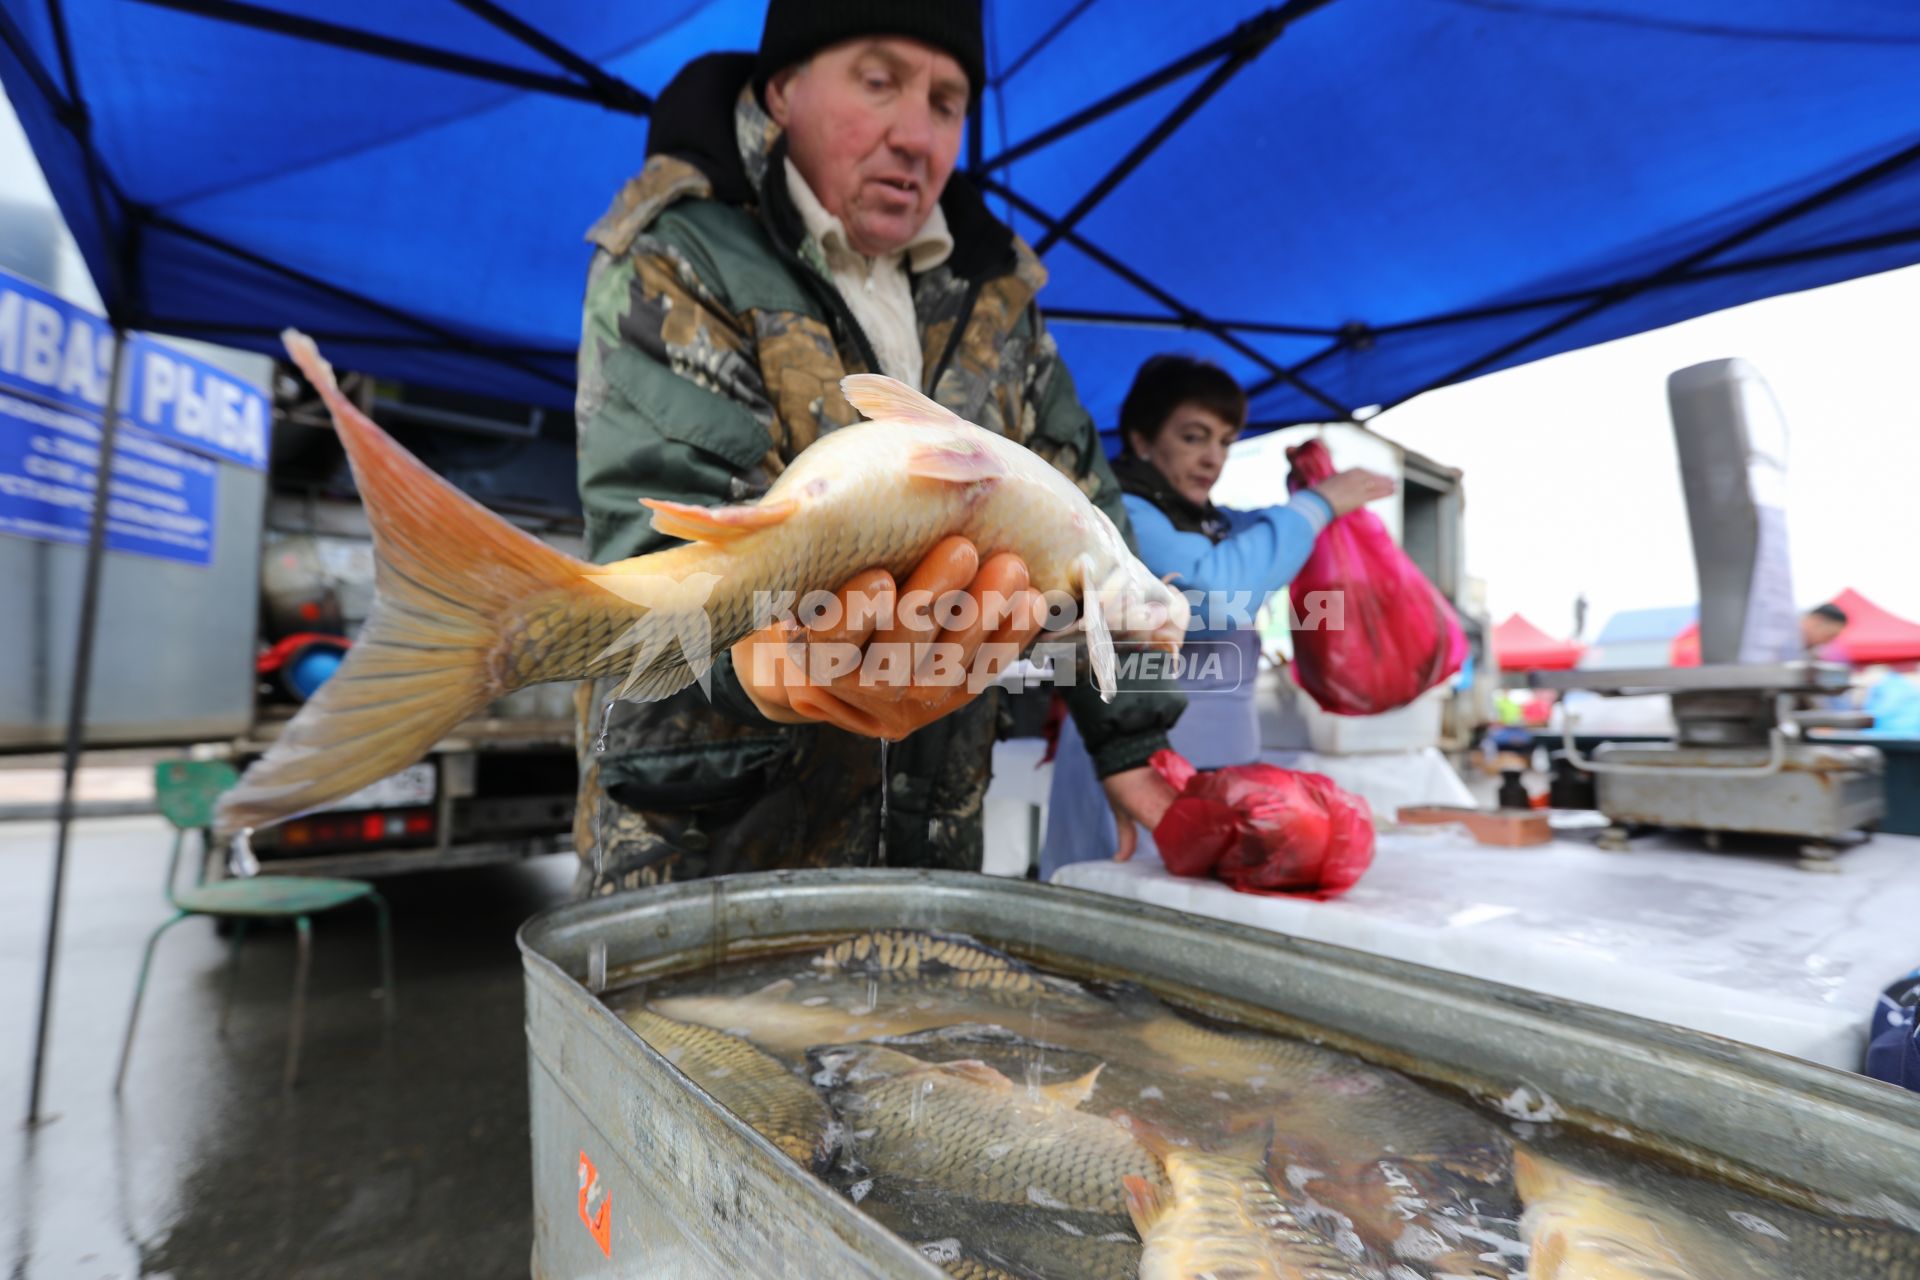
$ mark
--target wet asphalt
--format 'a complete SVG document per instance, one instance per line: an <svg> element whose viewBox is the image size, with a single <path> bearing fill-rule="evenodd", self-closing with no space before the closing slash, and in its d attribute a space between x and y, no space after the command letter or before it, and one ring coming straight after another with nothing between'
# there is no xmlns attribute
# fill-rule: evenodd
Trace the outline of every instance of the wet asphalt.
<svg viewBox="0 0 1920 1280"><path fill-rule="evenodd" d="M393 905L398 1001L391 1031L382 1020L373 912L357 904L316 920L301 1082L289 1093L281 1088L295 950L290 928L249 932L227 1035L217 1033L228 948L208 920L187 920L161 939L123 1096L115 1100L112 1078L145 937L170 914L161 892L171 830L156 816L83 820L73 841L42 1124L24 1126L53 838L51 822L0 822L0 1194L0 1246L11 1280L92 1280L138 1276L330 1279L395 1276L526 1277L531 1246L527 1087L521 976L513 932L530 913L568 898L571 856L507 866L386 878L379 883Z"/></svg>

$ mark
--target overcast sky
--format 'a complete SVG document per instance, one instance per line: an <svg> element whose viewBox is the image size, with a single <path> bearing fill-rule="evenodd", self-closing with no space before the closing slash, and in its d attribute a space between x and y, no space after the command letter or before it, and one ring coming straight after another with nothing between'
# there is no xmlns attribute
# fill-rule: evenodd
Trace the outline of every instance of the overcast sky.
<svg viewBox="0 0 1920 1280"><path fill-rule="evenodd" d="M1503 372L1418 398L1376 419L1374 427L1412 448L1465 471L1468 572L1485 580L1495 620L1517 610L1555 635L1570 631L1574 597L1584 590L1592 601L1588 637L1614 609L1691 603L1698 596L1665 389L1668 373L1703 361L1740 355L1756 366L1776 394L1789 431L1789 524L1796 597L1808 606L1851 586L1898 614L1920 618L1920 267L1767 300Z"/></svg>
<svg viewBox="0 0 1920 1280"><path fill-rule="evenodd" d="M1920 620L1920 575L1913 562L1920 544L1920 272L1918 267L1761 302L1496 374L1423 396L1373 421L1380 432L1465 473L1467 570L1485 582L1495 621L1516 609L1553 634L1569 633L1576 594L1590 597L1589 636L1616 609L1690 603L1698 596L1664 389L1668 373L1701 361L1742 355L1761 371L1784 409L1790 437L1790 522L1796 596L1809 606L1851 585L1893 611ZM52 201L9 108L0 98L0 200ZM80 273L72 256L63 284L71 295Z"/></svg>

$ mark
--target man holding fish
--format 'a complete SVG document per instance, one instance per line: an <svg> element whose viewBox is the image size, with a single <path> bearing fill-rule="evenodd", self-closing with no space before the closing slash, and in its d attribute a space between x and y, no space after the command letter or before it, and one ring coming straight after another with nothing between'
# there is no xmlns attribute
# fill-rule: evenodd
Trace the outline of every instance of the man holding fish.
<svg viewBox="0 0 1920 1280"><path fill-rule="evenodd" d="M581 487L591 559L605 563L703 536L697 509L753 502L814 443L859 419L839 382L862 369L895 377L961 418L1025 446L1073 482L1123 532L1127 519L1096 433L1033 303L1045 268L954 171L971 96L983 85L983 41L978 4L920 5L901 0L772 0L758 55L709 55L684 68L656 103L645 170L627 184L589 236L597 248L585 299L579 397ZM999 699L980 695L982 662L1024 648L1038 633L1038 572L1019 554L948 535L903 574L878 565L855 575L805 621L776 623L731 646L702 683L656 703L611 702L617 678L582 687L582 797L575 824L583 893L763 867L867 863L876 853L886 786L886 858L893 864L976 868ZM1172 792L1145 764L1181 711L1177 692L1128 692L1106 703L1083 677L1069 701L1130 847L1136 822L1156 823ZM905 679L873 680L875 649L932 645L962 655L963 670L911 662ZM789 660L797 640L852 649L855 660L826 670Z"/></svg>

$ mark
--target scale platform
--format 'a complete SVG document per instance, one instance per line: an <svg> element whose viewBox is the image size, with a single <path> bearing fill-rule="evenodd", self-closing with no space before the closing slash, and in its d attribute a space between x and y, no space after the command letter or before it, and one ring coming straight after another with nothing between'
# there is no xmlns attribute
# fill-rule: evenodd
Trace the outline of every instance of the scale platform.
<svg viewBox="0 0 1920 1280"><path fill-rule="evenodd" d="M1542 672L1530 676L1530 687L1563 691L1583 690L1604 696L1663 694L1670 698L1677 730L1674 743L1601 744L1589 758L1575 747L1576 716L1562 713L1564 747L1571 765L1594 774L1598 808L1618 828L1659 827L1798 838L1816 855L1855 840L1885 814L1883 759L1875 748L1825 743L1805 737L1807 728L1856 726L1863 717L1801 706L1803 699L1838 694L1848 687L1849 671L1838 664L1799 661L1774 664L1730 664L1695 667Z"/></svg>

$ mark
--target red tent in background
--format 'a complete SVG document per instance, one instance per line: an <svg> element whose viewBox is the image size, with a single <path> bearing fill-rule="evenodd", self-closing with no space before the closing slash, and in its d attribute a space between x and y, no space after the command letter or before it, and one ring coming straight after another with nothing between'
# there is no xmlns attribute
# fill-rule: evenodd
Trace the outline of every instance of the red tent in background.
<svg viewBox="0 0 1920 1280"><path fill-rule="evenodd" d="M1673 668L1694 667L1701 665L1699 624L1695 622L1689 624L1673 638L1670 647L1669 663Z"/></svg>
<svg viewBox="0 0 1920 1280"><path fill-rule="evenodd" d="M1566 670L1574 668L1584 651L1584 646L1574 642L1555 639L1516 613L1494 628L1492 638L1494 654L1501 669L1507 671Z"/></svg>
<svg viewBox="0 0 1920 1280"><path fill-rule="evenodd" d="M1920 625L1886 611L1852 589L1847 589L1832 600L1849 616L1848 626L1828 649L1834 660L1844 660L1856 666L1920 662ZM1699 624L1693 623L1675 636L1671 644L1670 663L1674 668L1700 666Z"/></svg>
<svg viewBox="0 0 1920 1280"><path fill-rule="evenodd" d="M1832 600L1848 615L1849 623L1831 647L1836 653L1855 665L1908 663L1920 660L1920 625L1886 611L1849 587Z"/></svg>

